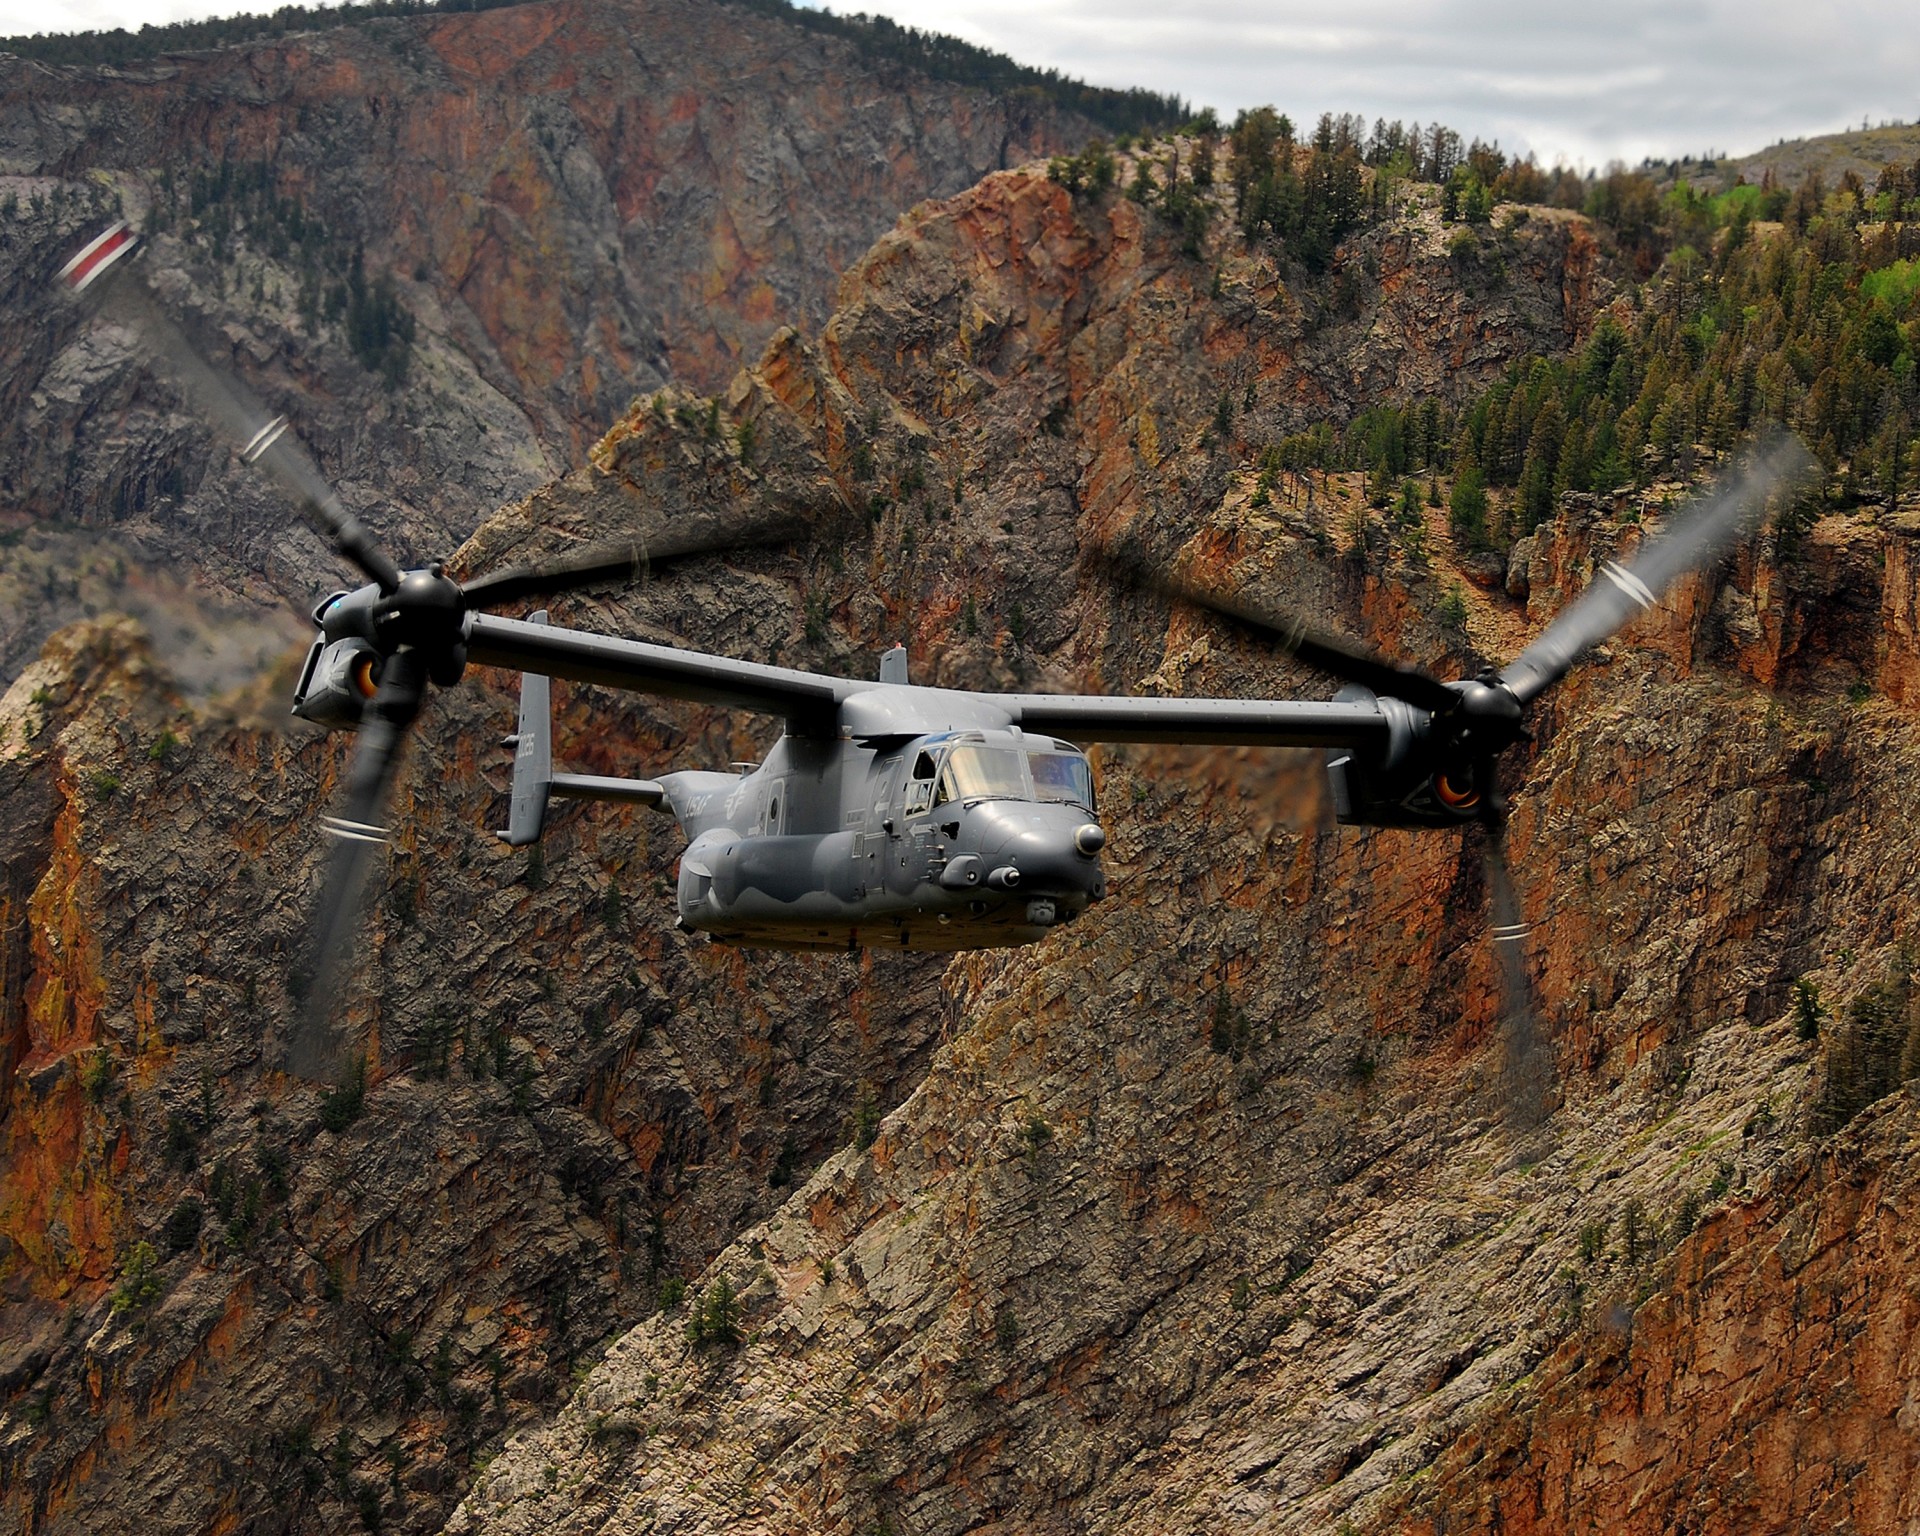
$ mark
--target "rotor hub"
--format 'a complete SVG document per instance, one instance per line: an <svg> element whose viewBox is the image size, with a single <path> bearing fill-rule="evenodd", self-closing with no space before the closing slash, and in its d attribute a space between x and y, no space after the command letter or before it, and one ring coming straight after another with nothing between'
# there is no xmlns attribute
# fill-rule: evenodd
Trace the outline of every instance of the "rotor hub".
<svg viewBox="0 0 1920 1536"><path fill-rule="evenodd" d="M1513 693L1500 681L1483 677L1449 684L1461 700L1450 718L1449 744L1452 749L1472 757L1491 757L1525 736L1522 706Z"/></svg>
<svg viewBox="0 0 1920 1536"><path fill-rule="evenodd" d="M404 571L394 591L379 602L374 611L375 638L384 650L406 645L430 652L458 644L461 638L467 604L459 586L444 575L443 568L437 564L427 569Z"/></svg>

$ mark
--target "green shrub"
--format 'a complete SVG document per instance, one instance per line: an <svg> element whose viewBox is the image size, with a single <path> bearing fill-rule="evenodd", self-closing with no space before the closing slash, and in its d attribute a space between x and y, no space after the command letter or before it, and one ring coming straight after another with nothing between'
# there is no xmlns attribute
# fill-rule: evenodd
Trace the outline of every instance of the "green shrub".
<svg viewBox="0 0 1920 1536"><path fill-rule="evenodd" d="M1456 543L1467 548L1482 548L1487 543L1487 521L1489 506L1484 474L1476 467L1468 466L1456 480L1449 497L1449 528Z"/></svg>
<svg viewBox="0 0 1920 1536"><path fill-rule="evenodd" d="M1901 1082L1920 1073L1920 1018L1916 1013L1911 974L1905 956L1897 959L1884 977L1849 1002L1844 1021L1831 1032L1826 1048L1822 1085L1812 1118L1817 1133L1825 1135L1840 1128L1862 1109L1893 1091Z"/></svg>
<svg viewBox="0 0 1920 1536"><path fill-rule="evenodd" d="M166 1246L170 1254L185 1251L197 1242L203 1222L203 1207L199 1198L189 1195L181 1199L170 1214L164 1230Z"/></svg>
<svg viewBox="0 0 1920 1536"><path fill-rule="evenodd" d="M323 1128L337 1135L359 1119L364 1111L366 1063L364 1057L356 1056L350 1064L345 1080L337 1087L322 1096L319 1108L319 1120Z"/></svg>
<svg viewBox="0 0 1920 1536"><path fill-rule="evenodd" d="M741 1342L741 1309L735 1292L725 1275L714 1280L687 1322L686 1335L689 1343L697 1348L709 1345L736 1346Z"/></svg>
<svg viewBox="0 0 1920 1536"><path fill-rule="evenodd" d="M1238 1062L1251 1046L1251 1024L1245 1010L1234 1001L1227 987L1223 984L1215 992L1208 1037L1209 1048Z"/></svg>
<svg viewBox="0 0 1920 1536"><path fill-rule="evenodd" d="M1653 1252L1653 1236L1647 1224L1644 1208L1638 1199L1628 1200L1622 1214L1621 1229L1624 1253L1628 1264L1638 1264Z"/></svg>
<svg viewBox="0 0 1920 1536"><path fill-rule="evenodd" d="M1825 1012L1817 985L1806 977L1795 979L1794 988L1793 1018L1796 1037L1804 1042L1818 1039Z"/></svg>
<svg viewBox="0 0 1920 1536"><path fill-rule="evenodd" d="M1682 1197L1676 1209L1672 1224L1673 1241L1677 1244L1694 1230L1697 1225L1703 1202L1699 1193L1689 1191Z"/></svg>
<svg viewBox="0 0 1920 1536"><path fill-rule="evenodd" d="M79 1061L79 1079L88 1100L97 1104L106 1096L115 1076L117 1065L112 1054L102 1045L85 1053Z"/></svg>
<svg viewBox="0 0 1920 1536"><path fill-rule="evenodd" d="M151 1244L141 1241L132 1248L122 1272L120 1283L112 1293L111 1310L115 1316L144 1307L161 1295L163 1284L157 1268L157 1255Z"/></svg>
<svg viewBox="0 0 1920 1536"><path fill-rule="evenodd" d="M877 1138L877 1132L882 1116L880 1107L870 1089L863 1089L853 1117L853 1138L855 1147L862 1152L869 1149Z"/></svg>
<svg viewBox="0 0 1920 1536"><path fill-rule="evenodd" d="M168 1114L163 1150L164 1160L168 1166L188 1172L197 1165L200 1134L185 1114L175 1111Z"/></svg>

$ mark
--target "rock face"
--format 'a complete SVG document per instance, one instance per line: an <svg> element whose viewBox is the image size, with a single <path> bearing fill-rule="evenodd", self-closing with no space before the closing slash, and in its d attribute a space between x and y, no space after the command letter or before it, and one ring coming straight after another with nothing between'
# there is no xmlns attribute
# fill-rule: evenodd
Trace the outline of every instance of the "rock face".
<svg viewBox="0 0 1920 1536"><path fill-rule="evenodd" d="M519 1439L485 1471L448 1529L462 1533L699 1531L1496 1530L1534 1510L1538 1529L1684 1527L1720 1467L1743 1474L1720 1529L1791 1528L1802 1518L1894 1530L1889 1476L1850 1480L1820 1458L1912 1455L1911 1432L1890 1422L1911 1345L1906 1309L1868 1296L1911 1275L1896 1218L1855 1258L1826 1243L1903 1176L1902 1100L1843 1192L1806 1148L1822 1057L1787 1020L1795 978L1837 1003L1903 970L1916 849L1902 826L1916 741L1884 697L1908 672L1906 536L1835 520L1792 551L1756 545L1724 580L1697 580L1551 698L1513 820L1555 1065L1554 1114L1534 1133L1505 1120L1477 860L1452 837L1328 829L1318 765L1145 750L1102 754L1116 896L1045 946L948 970L959 1022L871 1146L840 1151L774 1217L742 1233L694 1288L706 1334L666 1312L620 1340L551 1425ZM1466 301L1430 227L1400 226L1346 252L1383 279L1356 315L1223 244L1190 263L1129 203L1072 207L1061 189L1009 175L905 223L852 272L818 350L785 340L729 396L729 410L866 486L877 539L858 584L816 566L804 602L874 636L905 632L939 681L1031 676L1120 688L1279 692L1300 681L1208 625L1115 595L1089 551L1145 548L1205 576L1253 580L1436 663L1510 654L1607 559L1641 538L1640 509L1573 504L1530 545L1524 607L1478 591L1438 539L1425 557L1376 528L1364 560L1345 553L1352 495L1257 508L1240 447L1383 387L1463 387L1516 346L1564 344L1599 301L1578 223L1537 230L1493 304ZM600 465L643 486L686 451L667 417L639 410L602 444ZM1748 1319L1784 1231L1827 1262ZM1851 1296L1873 1336L1871 1378L1830 1423L1807 1412L1854 1369ZM1810 1309L1824 1329L1754 1378L1737 1362L1779 1348ZM760 496L749 467L713 453L706 483ZM1468 608L1464 640L1434 617L1453 580ZM532 519L484 528L477 546L538 538ZM1589 1380L1617 1410L1611 1426L1587 1412ZM1750 1450L1730 1453L1712 1425L1740 1424ZM731 1293L739 1342L711 1335ZM1382 380L1382 340L1414 336Z"/></svg>
<svg viewBox="0 0 1920 1536"><path fill-rule="evenodd" d="M1516 783L1513 832L1554 1065L1553 1114L1530 1132L1505 1119L1479 858L1455 836L1331 828L1313 758L1137 749L1100 755L1113 895L1043 946L952 961L727 954L672 932L664 900L675 839L639 811L562 817L537 863L493 845L510 701L497 677L439 696L419 736L349 1010L370 1051L361 1104L268 1072L310 886L312 824L346 744L264 728L266 687L193 705L138 634L111 620L65 632L0 701L4 1022L11 1062L0 1205L10 1323L0 1438L7 1515L32 1532L132 1527L490 1532L1441 1529L1454 1510L1540 1509L1681 1524L1708 1464L1622 1430L1602 1451L1645 1473L1611 1482L1561 1474L1598 1444L1572 1410L1590 1357L1624 1415L1642 1382L1741 1417L1708 1283L1767 1284L1762 1233L1791 1231L1808 1301L1906 1286L1897 1222L1881 1224L1871 1280L1818 1238L1867 1208L1846 1177L1901 1198L1904 1099L1876 1109L1844 1179L1809 1148L1822 1060L1789 1019L1802 977L1834 1021L1902 966L1920 850L1904 827L1917 742L1889 693L1912 671L1908 534L1836 521L1698 581L1551 697ZM459 554L469 569L705 514L800 530L786 543L558 606L557 619L852 672L903 636L923 681L1274 696L1324 685L1116 578L1130 564L1175 565L1192 581L1259 582L1291 605L1453 673L1506 655L1643 527L1598 504L1570 506L1530 547L1524 604L1454 561L1437 514L1422 537L1383 525L1338 478L1259 487L1258 447L1391 392L1464 399L1518 356L1571 347L1610 294L1585 223L1540 214L1462 254L1426 207L1353 238L1324 279L1289 273L1218 221L1201 246L1127 198L1082 199L1025 168L914 211L851 268L821 332L782 331L720 397L664 389L624 414L580 469L491 518ZM569 765L609 772L755 756L764 724L565 689L555 734ZM1804 1369L1767 1376L1752 1525L1805 1508L1876 1531L1883 1479L1765 1481L1820 1452L1797 1384L1840 1377L1851 1346L1831 1303ZM1873 1310L1878 1366L1844 1432L1909 1455L1893 1404L1904 1313Z"/></svg>
<svg viewBox="0 0 1920 1536"><path fill-rule="evenodd" d="M1897 1532L1912 1521L1912 1386L1917 1369L1910 1283L1920 1261L1901 1213L1910 1208L1916 1151L1911 1090L1890 1099L1827 1148L1782 1162L1756 1196L1713 1215L1677 1254L1665 1287L1631 1317L1576 1329L1538 1368L1532 1389L1515 1395L1443 1453L1402 1519L1409 1532L1610 1530L1624 1532L1848 1529Z"/></svg>
<svg viewBox="0 0 1920 1536"><path fill-rule="evenodd" d="M57 623L124 606L125 571L167 570L258 609L278 595L308 606L320 549L281 505L249 484L168 389L129 365L129 338L90 330L49 288L59 262L118 209L158 232L157 281L207 346L292 417L354 509L416 559L444 556L488 512L571 466L636 394L670 382L713 391L782 324L823 320L839 273L912 203L961 190L990 170L1081 143L1093 129L1074 115L869 64L847 43L711 0L550 0L484 12L385 19L117 70L58 69L0 56L0 286L9 314L0 339L0 523L25 539L0 576L0 678L13 676ZM413 347L379 350L381 324L412 323ZM406 356L403 384L381 374Z"/></svg>

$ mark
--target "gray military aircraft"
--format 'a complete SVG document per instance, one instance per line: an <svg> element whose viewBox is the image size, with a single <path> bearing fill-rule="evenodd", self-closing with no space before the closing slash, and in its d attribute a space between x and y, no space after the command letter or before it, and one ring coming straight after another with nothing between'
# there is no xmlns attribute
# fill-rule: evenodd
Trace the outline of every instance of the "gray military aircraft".
<svg viewBox="0 0 1920 1536"><path fill-rule="evenodd" d="M288 1067L307 1076L332 1077L340 1050L329 1019L337 969L352 944L370 855L386 839L381 817L402 744L432 685L453 686L471 663L523 673L507 843L536 841L553 798L636 802L671 812L687 839L677 882L678 925L727 943L797 949L885 948L946 951L1037 942L1106 894L1095 777L1080 744L1110 742L1325 748L1338 819L1354 825L1485 828L1494 937L1501 946L1510 1013L1528 1008L1519 946L1526 932L1501 849L1506 812L1495 781L1498 759L1524 736L1523 708L1678 579L1718 555L1801 454L1789 440L1766 444L1628 566L1602 564L1595 582L1507 667L1449 683L1208 593L1161 580L1157 585L1274 642L1346 684L1331 701L976 693L913 685L903 649L888 651L874 680L841 678L554 626L543 611L518 621L485 610L572 588L630 579L662 561L737 547L741 538L696 527L668 532L646 549L597 547L560 564L453 580L441 565L401 571L338 500L286 427L193 348L138 275L131 232L117 225L76 256L62 274L76 292L94 287L106 313L139 325L181 384L225 430L244 460L276 478L369 582L323 600L292 710L304 719L360 733L339 808L325 823L335 839L303 975L309 1001L289 1049ZM575 776L553 770L547 680L557 678L764 714L785 724L764 762L725 773L680 770L654 780Z"/></svg>

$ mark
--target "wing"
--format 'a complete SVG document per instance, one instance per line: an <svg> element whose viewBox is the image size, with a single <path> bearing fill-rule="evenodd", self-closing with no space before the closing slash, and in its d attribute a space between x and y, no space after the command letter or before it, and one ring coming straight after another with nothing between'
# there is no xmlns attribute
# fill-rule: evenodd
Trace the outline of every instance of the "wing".
<svg viewBox="0 0 1920 1536"><path fill-rule="evenodd" d="M1142 698L1071 695L1008 695L992 697L1025 732L1063 737L1076 742L1116 742L1278 747L1385 746L1391 729L1386 714L1373 702L1318 702L1169 697Z"/></svg>
<svg viewBox="0 0 1920 1536"><path fill-rule="evenodd" d="M1074 695L974 694L838 678L621 638L475 614L467 622L468 658L474 663L782 717L800 734L836 734L844 724L855 737L1010 725L1075 741L1290 747L1386 747L1390 734L1389 717L1378 703Z"/></svg>
<svg viewBox="0 0 1920 1536"><path fill-rule="evenodd" d="M468 659L475 663L783 717L805 735L833 731L841 700L864 685L825 676L621 638L474 614L467 625Z"/></svg>

